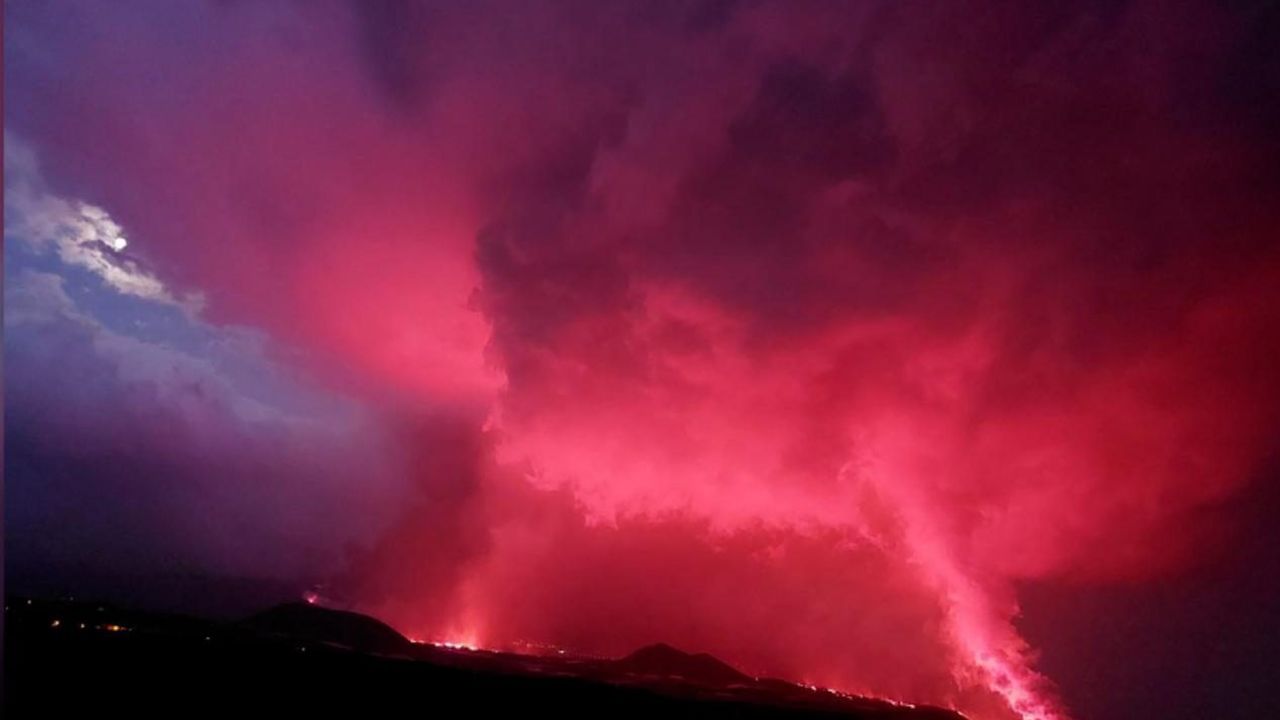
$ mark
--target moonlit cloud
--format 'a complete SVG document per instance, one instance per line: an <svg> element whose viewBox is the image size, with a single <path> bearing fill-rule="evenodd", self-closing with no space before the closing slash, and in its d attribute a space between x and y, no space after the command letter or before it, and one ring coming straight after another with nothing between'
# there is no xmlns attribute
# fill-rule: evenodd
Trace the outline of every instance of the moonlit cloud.
<svg viewBox="0 0 1280 720"><path fill-rule="evenodd" d="M136 260L122 254L129 244L121 228L104 209L90 204L57 196L46 191L36 163L34 152L6 130L4 137L5 149L5 235L42 251L53 251L63 263L84 268L101 278L103 282L118 292L154 302L176 305L197 314L203 302L197 293L176 299L155 275L142 268Z"/></svg>
<svg viewBox="0 0 1280 720"><path fill-rule="evenodd" d="M95 558L124 575L173 572L172 564L218 575L296 578L324 576L353 542L367 542L387 517L390 502L404 481L384 424L357 401L309 383L302 368L281 366L284 354L252 328L213 325L200 319L191 301L178 302L160 278L117 253L126 246L121 230L104 209L39 190L32 150L7 135L4 328L6 341L7 491L14 500L7 520L14 577L45 583Z"/></svg>

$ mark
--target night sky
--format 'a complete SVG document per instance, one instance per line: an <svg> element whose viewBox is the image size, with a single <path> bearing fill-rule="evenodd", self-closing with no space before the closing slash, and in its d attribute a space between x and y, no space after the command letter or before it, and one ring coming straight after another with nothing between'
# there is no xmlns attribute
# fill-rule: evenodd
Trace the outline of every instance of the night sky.
<svg viewBox="0 0 1280 720"><path fill-rule="evenodd" d="M470 1L268 0L7 1L4 22L4 196L5 564L9 592L76 592L166 609L213 612L283 591L375 615L413 637L501 648L546 645L611 656L657 641L714 654L750 673L957 709L978 720L1224 719L1280 716L1280 207L1280 4L1258 0L1143 2Z"/></svg>

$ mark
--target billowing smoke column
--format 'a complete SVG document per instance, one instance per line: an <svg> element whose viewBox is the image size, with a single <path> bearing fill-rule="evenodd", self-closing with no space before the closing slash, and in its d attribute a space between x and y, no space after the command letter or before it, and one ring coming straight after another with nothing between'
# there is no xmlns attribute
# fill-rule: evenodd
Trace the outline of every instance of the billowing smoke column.
<svg viewBox="0 0 1280 720"><path fill-rule="evenodd" d="M1066 574L1092 580L1146 576L1176 565L1196 550L1195 512L1243 484L1265 445L1275 406L1277 271L1273 217L1223 176L1248 177L1254 157L1227 146L1187 111L1171 72L1192 40L1163 16L1134 11L1114 21L1110 43L1092 35L1100 18L1075 18L1054 37L1032 37L1020 18L899 8L867 19L848 56L833 48L828 62L793 56L803 48L840 46L837 37L809 27L733 97L699 108L698 100L735 90L728 66L680 79L657 101L627 107L622 128L604 114L595 133L568 136L543 165L564 168L551 198L541 177L520 188L533 197L480 233L481 300L509 381L497 417L500 453L509 462L525 462L533 485L569 488L589 518L608 523L627 516L704 518L712 535L752 528L839 532L843 543L872 547L912 573L916 591L935 599L938 632L959 685L985 685L1022 718L1057 717L1014 629L1013 582ZM898 601L871 572L836 592ZM762 10L738 16L744 26L782 27L783 18ZM949 45L953 22L993 45ZM850 667L837 683L854 683L861 668Z"/></svg>
<svg viewBox="0 0 1280 720"><path fill-rule="evenodd" d="M92 124L79 124L68 102L29 91L28 125L45 127L68 184L90 187L140 244L151 237L155 263L209 294L211 312L257 323L350 369L344 379L403 417L405 457L420 492L377 546L356 551L340 582L358 603L418 636L493 645L552 643L584 652L619 653L658 639L716 653L752 672L956 707L979 717L1045 720L1066 716L1016 629L1018 582L1066 578L1079 583L1136 582L1186 566L1216 529L1210 511L1245 486L1271 443L1280 400L1280 255L1277 251L1275 113L1248 78L1268 56L1251 18L1188 3L1046 9L1017 3L562 3L225 7L199 12L162 5L140 23L111 19L112 43L76 27L43 30L81 69L77 99L103 109ZM159 20L174 33L204 33L205 42L163 46L147 32Z"/></svg>

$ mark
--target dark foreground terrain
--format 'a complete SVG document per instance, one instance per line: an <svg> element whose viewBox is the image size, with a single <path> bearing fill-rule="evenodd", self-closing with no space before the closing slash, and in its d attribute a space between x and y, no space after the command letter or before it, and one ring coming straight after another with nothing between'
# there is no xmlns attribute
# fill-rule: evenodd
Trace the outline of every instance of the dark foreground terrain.
<svg viewBox="0 0 1280 720"><path fill-rule="evenodd" d="M959 714L935 708L910 707L749 677L709 655L691 655L665 645L649 646L619 660L527 655L458 649L413 643L375 619L299 603L281 606L238 623L219 623L178 616L133 612L93 603L8 598L5 609L4 718L225 716L253 718L279 714L283 717L478 717L522 715L534 717L854 718L864 720L959 720Z"/></svg>

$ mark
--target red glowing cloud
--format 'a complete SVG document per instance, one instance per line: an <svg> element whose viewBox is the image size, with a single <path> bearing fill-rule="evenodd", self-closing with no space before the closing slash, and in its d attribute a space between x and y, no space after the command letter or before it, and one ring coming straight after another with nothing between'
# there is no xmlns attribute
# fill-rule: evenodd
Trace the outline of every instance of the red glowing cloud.
<svg viewBox="0 0 1280 720"><path fill-rule="evenodd" d="M1066 716L1015 627L1019 581L1137 582L1192 564L1216 529L1205 513L1244 488L1272 444L1280 399L1280 276L1271 146L1229 83L1242 24L1211 8L1176 10L1138 4L1119 12L899 4L796 8L793 3L693 3L690 8L573 2L317 8L250 6L196 12L160 6L137 23L113 18L109 44L76 27L43 30L68 53L74 91L34 97L19 116L42 136L65 184L88 189L173 278L207 291L214 317L256 324L301 347L407 422L402 446L421 493L375 548L356 552L344 580L357 601L421 638L553 642L588 652L620 652L659 638L711 651L752 671L951 706L981 717L1044 720ZM211 40L175 48L149 33L157 17L177 36ZM95 106L92 123L71 109Z"/></svg>

